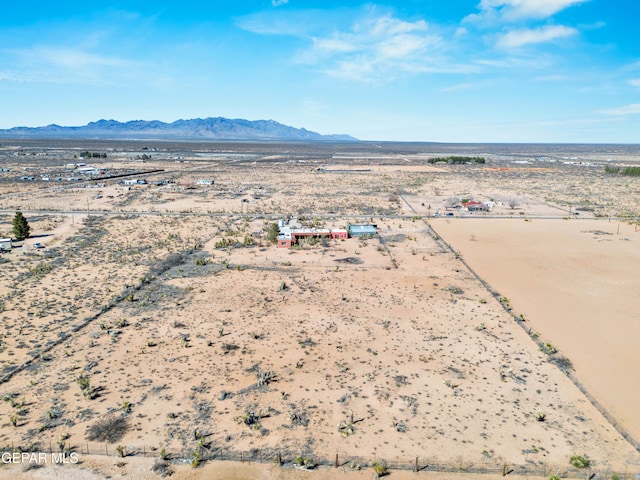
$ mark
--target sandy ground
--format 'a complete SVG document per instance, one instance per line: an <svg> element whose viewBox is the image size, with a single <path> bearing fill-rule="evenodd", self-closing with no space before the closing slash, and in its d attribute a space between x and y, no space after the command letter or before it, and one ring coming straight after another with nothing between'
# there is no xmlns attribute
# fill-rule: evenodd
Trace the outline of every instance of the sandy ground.
<svg viewBox="0 0 640 480"><path fill-rule="evenodd" d="M53 214L28 213L34 233L49 250L16 249L1 266L0 286L3 327L0 366L8 379L0 388L0 444L44 449L60 445L81 452L114 451L119 444L129 452L165 452L188 461L195 454L235 457L258 454L267 461L280 453L288 463L298 456L331 462L336 454L350 463L366 465L374 459L410 464L416 457L456 469L500 468L505 462L522 472L567 471L571 455L587 456L599 476L640 470L640 454L624 439L491 294L442 243L419 216L443 208L453 196L500 201L492 213L512 219L432 219L435 228L543 338L572 360L580 381L630 430L637 424L637 311L637 298L620 292L637 290L637 233L622 225L620 234L600 222L561 220L575 204L576 193L589 177L592 191L602 192L602 205L591 202L589 208L614 211L625 206L609 200L627 190L622 179L577 176L573 170L503 169L414 165L389 165L371 172L345 175L315 172L316 163L270 163L220 165L203 162L174 166L164 174L176 184L126 189L119 185L62 191L25 191L0 197L1 208L46 209ZM380 238L321 242L290 250L276 248L265 240L267 229L282 211L331 228L370 220L378 225ZM260 466L248 473L225 464L224 478L305 478L310 473ZM103 419L125 417L127 429L114 437L92 439L89 431ZM131 478L147 478L133 455L121 466ZM186 467L185 478L195 478L223 467L209 462L201 469ZM215 174L216 187L193 188L194 179ZM23 473L27 476L50 475L49 467ZM372 478L372 469L351 475ZM504 205L517 195L517 209ZM10 224L10 215L4 215L0 228ZM87 210L115 213L85 215ZM551 223L536 215L558 217Z"/></svg>
<svg viewBox="0 0 640 480"><path fill-rule="evenodd" d="M529 326L571 359L576 370L576 376L587 388L636 438L640 438L640 376L631 373L640 371L640 297L635 292L640 291L640 230L623 222L537 220L529 222L520 221L480 220L448 221L433 221L434 227L500 295L508 297L517 315L523 314Z"/></svg>

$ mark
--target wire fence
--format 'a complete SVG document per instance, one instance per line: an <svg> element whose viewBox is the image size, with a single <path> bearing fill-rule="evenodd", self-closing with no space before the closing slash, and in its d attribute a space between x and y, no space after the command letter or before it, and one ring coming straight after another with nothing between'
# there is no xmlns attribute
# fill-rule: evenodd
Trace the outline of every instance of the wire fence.
<svg viewBox="0 0 640 480"><path fill-rule="evenodd" d="M442 462L425 457L399 458L394 459L365 457L338 453L332 459L308 453L296 453L274 449L254 449L247 451L236 451L225 447L221 448L210 445L191 448L185 445L182 449L160 449L156 447L87 442L77 445L61 445L50 442L25 445L11 444L0 447L0 456L6 464L7 455L36 453L38 457L24 457L23 462L28 464L31 458L38 458L42 455L53 455L60 459L60 454L73 455L81 459L82 455L103 456L122 458L135 456L140 457L155 458L171 464L189 464L195 468L206 462L228 461L279 465L283 468L297 468L311 470L318 468L338 468L348 470L365 470L384 465L387 472L400 471L484 474L507 476L542 477L556 476L563 478L598 480L617 478L621 480L634 480L640 478L640 469L638 464L629 462L624 471L615 470L608 466L590 466L586 468L575 468L569 465L548 464L544 461L532 462L518 465L488 457L478 461L467 460L462 455L454 461Z"/></svg>

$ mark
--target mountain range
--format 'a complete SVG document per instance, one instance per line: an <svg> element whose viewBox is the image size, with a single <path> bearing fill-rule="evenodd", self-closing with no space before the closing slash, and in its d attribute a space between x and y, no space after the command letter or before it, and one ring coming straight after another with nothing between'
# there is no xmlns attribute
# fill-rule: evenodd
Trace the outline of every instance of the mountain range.
<svg viewBox="0 0 640 480"><path fill-rule="evenodd" d="M0 129L0 138L66 139L143 140L187 140L222 141L226 140L251 141L357 141L357 139L348 135L324 135L301 128L291 127L272 120L263 120L251 121L243 119L229 119L221 117L211 117L202 119L177 120L171 124L155 120L151 121L139 120L124 122L103 119L83 126L62 126L54 124L40 127L16 127L8 129Z"/></svg>

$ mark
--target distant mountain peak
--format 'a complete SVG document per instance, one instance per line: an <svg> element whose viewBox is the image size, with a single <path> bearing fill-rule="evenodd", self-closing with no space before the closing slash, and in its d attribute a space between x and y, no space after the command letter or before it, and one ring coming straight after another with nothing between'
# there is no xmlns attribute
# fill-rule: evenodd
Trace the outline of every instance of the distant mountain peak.
<svg viewBox="0 0 640 480"><path fill-rule="evenodd" d="M154 120L135 120L124 122L102 119L80 126L72 126L66 127L53 124L41 127L16 127L0 131L0 137L31 138L82 139L145 140L190 140L213 141L233 140L246 141L258 140L269 141L358 141L353 137L346 135L324 135L302 128L297 128L285 125L273 120L262 120L230 119L222 117L208 117L185 120L181 119L170 123Z"/></svg>

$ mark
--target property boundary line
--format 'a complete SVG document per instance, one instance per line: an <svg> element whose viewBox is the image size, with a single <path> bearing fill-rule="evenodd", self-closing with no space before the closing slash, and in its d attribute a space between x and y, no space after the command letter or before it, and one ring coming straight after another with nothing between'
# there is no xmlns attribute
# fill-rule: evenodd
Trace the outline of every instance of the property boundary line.
<svg viewBox="0 0 640 480"><path fill-rule="evenodd" d="M499 293L494 290L487 281L482 278L451 245L438 234L431 224L427 220L423 218L424 222L437 240L446 246L447 248L481 284L488 292L499 304L508 315L526 332L528 337L537 344L539 348L543 349L544 345L543 341L533 335L531 330L526 327L522 319L513 314L511 308L501 301ZM636 451L640 452L640 444L630 433L626 428L618 422L612 414L607 411L604 407L568 369L563 369L556 365L572 382L587 399L604 417L611 425Z"/></svg>

